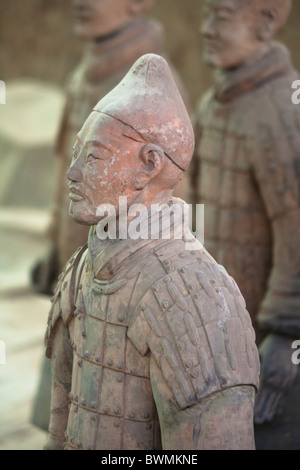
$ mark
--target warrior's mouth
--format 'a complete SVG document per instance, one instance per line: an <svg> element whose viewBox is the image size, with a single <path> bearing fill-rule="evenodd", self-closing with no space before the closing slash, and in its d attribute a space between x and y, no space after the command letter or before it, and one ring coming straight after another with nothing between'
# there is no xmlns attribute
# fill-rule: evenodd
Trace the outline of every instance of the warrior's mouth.
<svg viewBox="0 0 300 470"><path fill-rule="evenodd" d="M71 186L70 185L69 190L70 188L69 197L72 201L77 202L86 198L84 194L75 188Z"/></svg>

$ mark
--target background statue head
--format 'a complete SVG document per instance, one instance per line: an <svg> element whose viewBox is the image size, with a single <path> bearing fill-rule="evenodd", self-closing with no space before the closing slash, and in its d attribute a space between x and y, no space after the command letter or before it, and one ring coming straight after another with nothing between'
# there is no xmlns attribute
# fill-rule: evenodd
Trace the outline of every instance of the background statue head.
<svg viewBox="0 0 300 470"><path fill-rule="evenodd" d="M287 20L291 9L292 0L205 0L204 5L204 17L202 25L202 32L204 40L204 58L207 64L211 66L224 69L235 68L254 60L266 51L273 36L278 31L283 27Z"/></svg>
<svg viewBox="0 0 300 470"><path fill-rule="evenodd" d="M70 181L70 215L79 223L93 225L98 222L97 207L102 204L111 204L118 210L119 196L126 196L128 207L132 204L141 203L148 207L152 203L164 203L170 200L175 186L180 181L192 158L194 149L194 134L190 119L167 62L158 55L148 54L139 59L120 83L98 103L80 131L74 149L74 157L67 176Z"/></svg>
<svg viewBox="0 0 300 470"><path fill-rule="evenodd" d="M72 0L75 22L75 33L84 39L90 40L103 38L121 29L134 18L141 14L153 4L154 0Z"/></svg>

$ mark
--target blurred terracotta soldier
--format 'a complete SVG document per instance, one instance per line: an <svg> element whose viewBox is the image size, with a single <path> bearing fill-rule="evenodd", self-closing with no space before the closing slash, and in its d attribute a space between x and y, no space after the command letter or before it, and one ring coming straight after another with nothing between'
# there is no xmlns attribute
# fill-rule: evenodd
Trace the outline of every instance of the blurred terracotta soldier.
<svg viewBox="0 0 300 470"><path fill-rule="evenodd" d="M57 181L55 208L49 236L52 242L52 247L47 258L37 264L32 275L32 284L38 292L51 295L58 275L74 251L87 241L88 229L75 223L68 215L69 200L66 179L66 174L72 158L72 149L77 134L91 110L101 98L117 84L132 65L142 55L149 52L163 55L164 41L164 36L162 28L158 23L143 16L144 12L153 4L154 0L72 0L74 9L76 35L88 41L87 47L83 58L73 75L68 87L66 104L57 145L58 160Z"/></svg>
<svg viewBox="0 0 300 470"><path fill-rule="evenodd" d="M172 197L173 192L189 165L194 149L193 129L184 104L166 61L157 55L149 54L140 58L117 87L99 102L78 134L71 166L68 172L70 195L70 214L77 223L91 226L88 244L77 251L66 266L57 286L49 319L46 339L48 356L52 360L53 379L50 432L46 449L254 449L253 410L255 388L258 382L259 364L252 325L242 297L235 283L198 242L182 230L183 217L175 217L175 210L184 206L183 200ZM153 208L155 204L163 205L159 211L163 224L173 211L169 238L163 228L152 237ZM131 225L144 227L143 236L124 236L121 218L120 196L126 199L129 210L125 232L131 235ZM107 208L111 206L117 215L115 237L108 227L113 214ZM107 237L98 231L101 224L106 226ZM104 202L109 216L99 211ZM193 244L193 251L187 250L188 243Z"/></svg>
<svg viewBox="0 0 300 470"><path fill-rule="evenodd" d="M202 31L204 39L204 56L207 63L215 69L213 86L199 103L196 115L196 155L193 176L194 201L205 203L205 246L237 281L260 337L267 335L261 347L262 373L256 411L256 448L300 448L300 407L298 403L300 375L291 360L292 352L291 345L294 337L299 338L300 328L300 108L292 104L292 83L299 77L292 65L289 53L283 44L272 42L272 37L286 23L291 7L291 0L206 0Z"/></svg>

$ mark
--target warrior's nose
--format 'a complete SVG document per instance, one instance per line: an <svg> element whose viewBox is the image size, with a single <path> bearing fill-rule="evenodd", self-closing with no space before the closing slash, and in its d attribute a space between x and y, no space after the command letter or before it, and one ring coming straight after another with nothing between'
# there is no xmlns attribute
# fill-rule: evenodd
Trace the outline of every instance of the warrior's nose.
<svg viewBox="0 0 300 470"><path fill-rule="evenodd" d="M70 167L67 173L67 178L71 181L81 183L83 179L82 173L80 169L76 167L72 166L73 167Z"/></svg>

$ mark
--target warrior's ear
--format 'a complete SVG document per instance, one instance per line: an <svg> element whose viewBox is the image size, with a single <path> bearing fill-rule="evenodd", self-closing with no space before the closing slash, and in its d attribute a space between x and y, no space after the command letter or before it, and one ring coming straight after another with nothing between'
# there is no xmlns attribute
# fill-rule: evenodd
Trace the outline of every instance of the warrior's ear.
<svg viewBox="0 0 300 470"><path fill-rule="evenodd" d="M149 181L153 179L160 174L165 164L165 155L163 151L159 146L149 143L144 145L140 151L139 155L139 159L140 163L139 168L136 173L135 185L135 189L143 189L147 185Z"/></svg>
<svg viewBox="0 0 300 470"><path fill-rule="evenodd" d="M130 5L129 7L132 14L136 15L140 14L147 9L153 4L154 0L130 0Z"/></svg>

